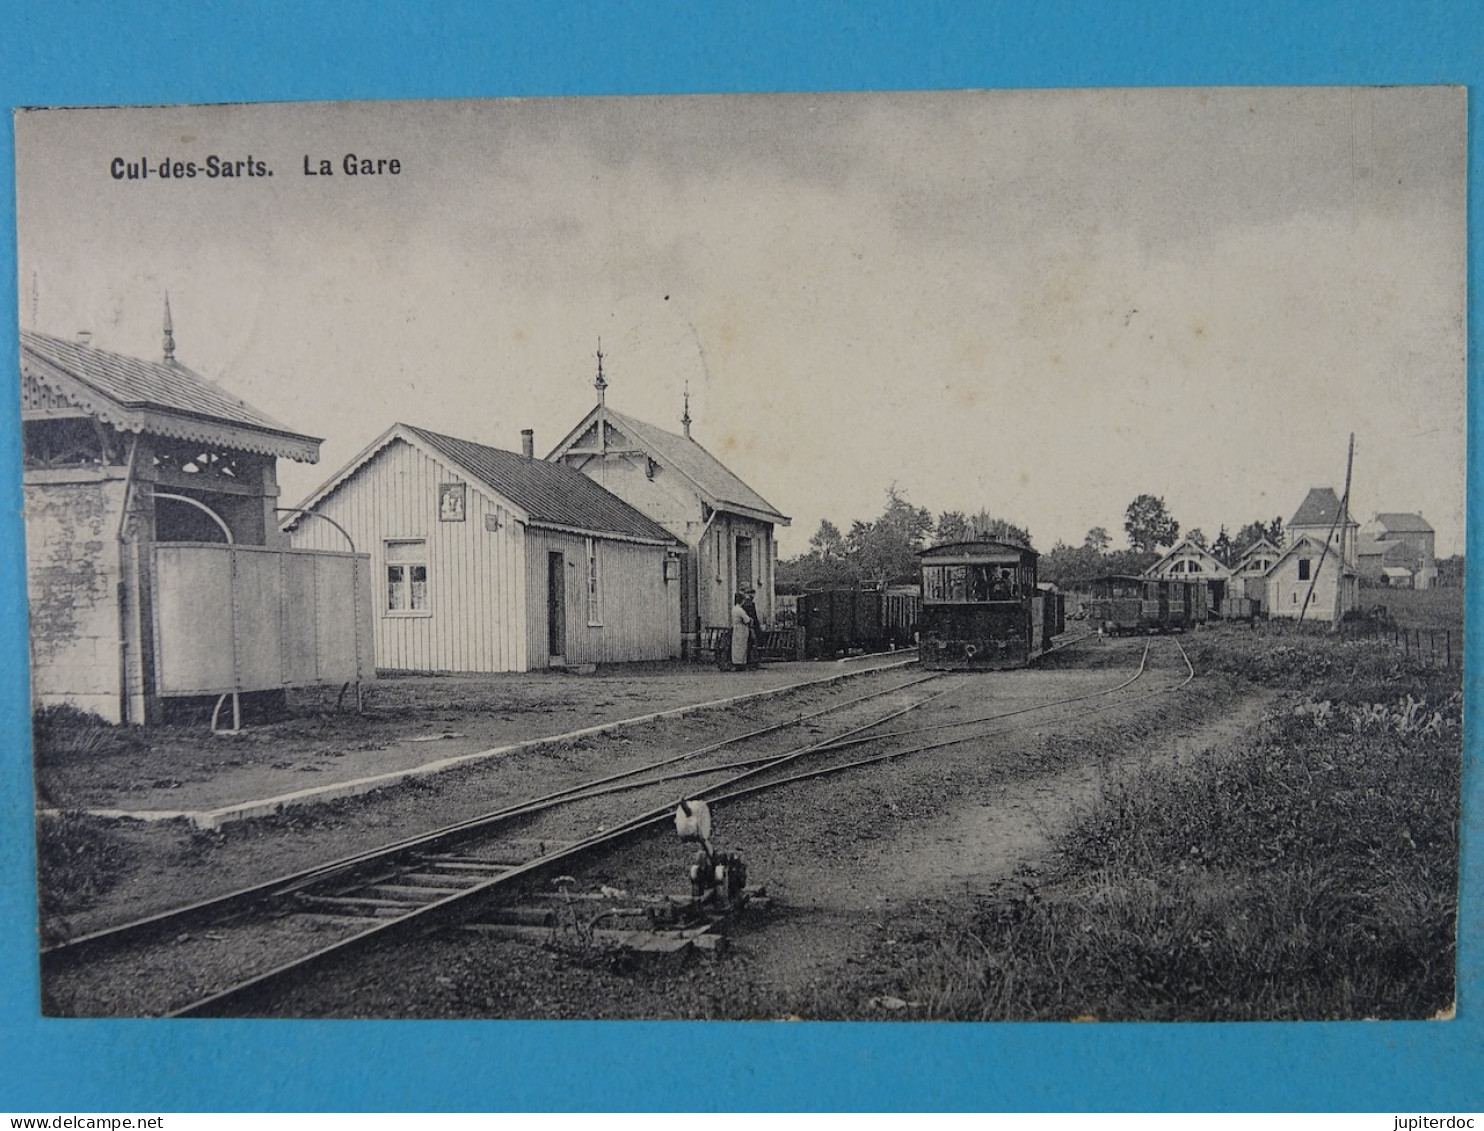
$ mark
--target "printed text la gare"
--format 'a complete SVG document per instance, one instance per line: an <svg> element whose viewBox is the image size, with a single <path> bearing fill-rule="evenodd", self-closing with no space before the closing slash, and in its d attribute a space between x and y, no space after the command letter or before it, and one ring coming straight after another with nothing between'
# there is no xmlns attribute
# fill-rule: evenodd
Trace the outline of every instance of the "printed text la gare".
<svg viewBox="0 0 1484 1131"><path fill-rule="evenodd" d="M339 162L339 172L349 176L376 175L398 175L403 171L400 159L393 157L371 157L363 156L347 152ZM336 164L330 159L312 157L306 154L303 158L303 175L308 176L331 176L336 174Z"/></svg>

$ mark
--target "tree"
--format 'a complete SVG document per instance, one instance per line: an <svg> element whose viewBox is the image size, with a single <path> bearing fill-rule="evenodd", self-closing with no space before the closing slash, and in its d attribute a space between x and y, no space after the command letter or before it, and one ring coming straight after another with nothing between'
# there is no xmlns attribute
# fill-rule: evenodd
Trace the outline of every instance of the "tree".
<svg viewBox="0 0 1484 1131"><path fill-rule="evenodd" d="M1031 536L1029 531L1006 520L993 516L986 509L982 509L968 521L973 539L983 541L1000 541L1031 548Z"/></svg>
<svg viewBox="0 0 1484 1131"><path fill-rule="evenodd" d="M1252 546L1265 538L1277 548L1283 545L1284 529L1281 517L1276 517L1268 523L1257 521L1245 524L1231 540L1232 564L1239 559Z"/></svg>
<svg viewBox="0 0 1484 1131"><path fill-rule="evenodd" d="M918 576L917 551L922 548L934 525L931 514L926 508L912 506L894 483L888 490L887 507L874 523L855 522L846 540L860 578L881 583L895 581L911 582Z"/></svg>
<svg viewBox="0 0 1484 1131"><path fill-rule="evenodd" d="M1101 526L1095 526L1088 531L1084 543L1084 547L1098 554L1104 554L1110 549L1112 542L1109 532Z"/></svg>
<svg viewBox="0 0 1484 1131"><path fill-rule="evenodd" d="M1233 565L1236 559L1233 553L1233 542L1224 524L1220 528L1218 535L1211 547L1212 553L1225 565L1229 567Z"/></svg>
<svg viewBox="0 0 1484 1131"><path fill-rule="evenodd" d="M1179 536L1179 523L1168 514L1163 498L1141 493L1126 509L1125 529L1132 549L1143 552L1152 552L1161 547L1172 547Z"/></svg>
<svg viewBox="0 0 1484 1131"><path fill-rule="evenodd" d="M817 553L823 560L842 560L846 553L845 541L837 526L826 519L822 519L818 530L809 543L813 552Z"/></svg>
<svg viewBox="0 0 1484 1131"><path fill-rule="evenodd" d="M1194 528L1188 532L1186 536L1189 541L1196 546L1202 549L1209 549L1208 541L1203 531L1199 528Z"/></svg>
<svg viewBox="0 0 1484 1131"><path fill-rule="evenodd" d="M938 517L934 541L937 545L970 540L971 534L968 517L961 511L945 511Z"/></svg>

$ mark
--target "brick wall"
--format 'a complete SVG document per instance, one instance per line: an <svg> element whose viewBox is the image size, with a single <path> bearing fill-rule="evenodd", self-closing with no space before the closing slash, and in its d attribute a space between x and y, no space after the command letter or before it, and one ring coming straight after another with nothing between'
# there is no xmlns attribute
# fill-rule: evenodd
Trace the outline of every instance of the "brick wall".
<svg viewBox="0 0 1484 1131"><path fill-rule="evenodd" d="M24 489L27 550L33 702L38 706L68 703L116 723L121 721L120 556L117 533L124 492L124 480L81 471L69 482L51 472L48 482L27 482Z"/></svg>

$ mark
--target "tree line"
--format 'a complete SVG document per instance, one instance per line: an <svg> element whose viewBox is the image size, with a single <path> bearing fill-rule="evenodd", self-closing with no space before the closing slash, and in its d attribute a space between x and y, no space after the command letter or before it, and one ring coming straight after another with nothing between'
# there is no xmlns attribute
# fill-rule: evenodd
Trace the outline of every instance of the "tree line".
<svg viewBox="0 0 1484 1131"><path fill-rule="evenodd" d="M777 583L784 590L843 588L917 583L919 551L927 547L962 541L993 540L1033 548L1030 530L981 509L973 515L953 509L934 516L928 508L912 504L895 483L888 489L885 509L875 521L855 521L845 530L824 518L805 552L778 564ZM1092 527L1079 547L1059 541L1039 559L1039 577L1065 588L1101 575L1140 573L1180 539L1181 525L1169 512L1162 497L1142 493L1130 503L1123 516L1127 548L1113 549L1113 537L1105 527ZM1213 540L1197 527L1185 535L1227 565L1233 567L1250 547L1265 538L1281 546L1284 522L1277 518L1244 524L1232 535L1224 524Z"/></svg>

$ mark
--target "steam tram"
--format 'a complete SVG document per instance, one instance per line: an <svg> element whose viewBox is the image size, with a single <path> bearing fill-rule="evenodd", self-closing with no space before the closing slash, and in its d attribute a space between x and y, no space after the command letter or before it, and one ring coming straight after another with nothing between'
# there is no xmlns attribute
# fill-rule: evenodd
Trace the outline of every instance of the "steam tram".
<svg viewBox="0 0 1484 1131"><path fill-rule="evenodd" d="M1031 549L1003 542L976 541L939 545L921 552L922 601L919 624L920 636L919 657L923 666L932 669L1004 669L1024 666L1047 651L1060 622L1060 596L1037 588L1037 553Z"/></svg>
<svg viewBox="0 0 1484 1131"><path fill-rule="evenodd" d="M1208 590L1205 580L1156 579L1136 576L1113 575L1092 580L1091 598L1087 605L1087 621L1090 627L1109 634L1184 631L1209 618Z"/></svg>

